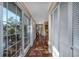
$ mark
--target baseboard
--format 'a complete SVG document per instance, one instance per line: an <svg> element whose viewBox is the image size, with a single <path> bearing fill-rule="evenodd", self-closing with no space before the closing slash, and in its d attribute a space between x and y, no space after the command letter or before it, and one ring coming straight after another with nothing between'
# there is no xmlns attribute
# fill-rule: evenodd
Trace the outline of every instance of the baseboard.
<svg viewBox="0 0 79 59"><path fill-rule="evenodd" d="M24 51L24 56L25 56L30 48L30 45L28 45L26 49Z"/></svg>
<svg viewBox="0 0 79 59"><path fill-rule="evenodd" d="M59 53L57 49L53 46L52 49L52 53L53 57L59 57Z"/></svg>

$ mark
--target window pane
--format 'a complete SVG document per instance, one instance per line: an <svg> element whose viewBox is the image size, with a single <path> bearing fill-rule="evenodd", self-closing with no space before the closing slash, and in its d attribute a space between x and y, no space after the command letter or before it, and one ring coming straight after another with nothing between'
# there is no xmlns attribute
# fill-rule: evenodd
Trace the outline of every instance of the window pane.
<svg viewBox="0 0 79 59"><path fill-rule="evenodd" d="M8 53L7 49L8 45L7 34L7 21L6 16L7 18L6 14L7 16L7 3L4 3L3 6L3 56L6 57Z"/></svg>
<svg viewBox="0 0 79 59"><path fill-rule="evenodd" d="M16 49L16 45L12 46L12 47L8 49L8 56L10 57L14 55L16 55L14 54L18 51Z"/></svg>
<svg viewBox="0 0 79 59"><path fill-rule="evenodd" d="M20 41L22 39L22 35L21 34L17 34L17 41Z"/></svg>
<svg viewBox="0 0 79 59"><path fill-rule="evenodd" d="M21 23L22 25L21 16L21 11L17 6L17 22L16 20L17 24L17 32L21 32Z"/></svg>
<svg viewBox="0 0 79 59"><path fill-rule="evenodd" d="M7 13L7 3L4 3L3 8L3 35L6 35L7 29L6 31L7 25L7 15L6 17Z"/></svg>
<svg viewBox="0 0 79 59"><path fill-rule="evenodd" d="M7 57L8 51L6 50L3 51L3 56L6 57Z"/></svg>
<svg viewBox="0 0 79 59"><path fill-rule="evenodd" d="M27 37L27 25L24 25L24 37Z"/></svg>
<svg viewBox="0 0 79 59"><path fill-rule="evenodd" d="M3 45L4 49L6 49L8 45L7 40L7 36L4 36Z"/></svg>
<svg viewBox="0 0 79 59"><path fill-rule="evenodd" d="M17 8L15 4L16 3L9 2L8 5L8 10L14 13L15 15L16 13L16 8Z"/></svg>
<svg viewBox="0 0 79 59"><path fill-rule="evenodd" d="M3 45L4 50L3 51L3 56L6 57L7 57L8 52L7 49L8 44L7 40L7 36L4 36Z"/></svg>
<svg viewBox="0 0 79 59"><path fill-rule="evenodd" d="M16 43L17 42L16 39L16 35L12 34L14 35L9 35L8 38L8 46L10 46Z"/></svg>
<svg viewBox="0 0 79 59"><path fill-rule="evenodd" d="M21 11L17 6L17 17L16 21L17 19L16 24L17 22L16 27L17 38L17 42L18 41L22 39L21 32L22 34L22 30L21 26L22 28L21 24L22 26L21 15Z"/></svg>
<svg viewBox="0 0 79 59"><path fill-rule="evenodd" d="M16 28L16 5L12 3L8 3L8 20L7 18L8 26L8 34L14 34L16 30L15 26Z"/></svg>
<svg viewBox="0 0 79 59"><path fill-rule="evenodd" d="M28 45L28 39L26 38L24 38L24 47L25 49Z"/></svg>
<svg viewBox="0 0 79 59"><path fill-rule="evenodd" d="M4 22L3 20L3 35L7 35L7 22Z"/></svg>
<svg viewBox="0 0 79 59"><path fill-rule="evenodd" d="M25 49L28 45L30 41L30 35L29 37L30 34L29 29L30 31L30 26L28 17L24 14L24 47Z"/></svg>
<svg viewBox="0 0 79 59"><path fill-rule="evenodd" d="M18 44L17 42L17 52L20 48L21 50L22 44L21 40Z"/></svg>
<svg viewBox="0 0 79 59"><path fill-rule="evenodd" d="M3 8L3 21L7 22L5 21L7 21L6 17L7 11L7 3L4 3Z"/></svg>
<svg viewBox="0 0 79 59"><path fill-rule="evenodd" d="M14 56L20 56L16 54L19 54L19 52L22 46L22 41L21 43L22 35L22 27L21 29L22 25L22 21L21 20L22 16L20 15L22 15L21 11L17 6L15 3L10 2L8 3L4 3L3 6L4 4L3 9L3 32L4 36L3 45L4 51L3 52L3 56L11 56L9 57ZM8 9L7 7L8 4Z"/></svg>
<svg viewBox="0 0 79 59"><path fill-rule="evenodd" d="M24 48L26 48L28 44L27 43L28 39L27 36L28 38L27 33L27 25L24 25Z"/></svg>
<svg viewBox="0 0 79 59"><path fill-rule="evenodd" d="M3 52L3 56L6 57L8 53L7 48L8 44L7 40L7 36L4 36L3 45L4 51Z"/></svg>
<svg viewBox="0 0 79 59"><path fill-rule="evenodd" d="M20 50L19 50L16 55L17 56L21 55L20 54Z"/></svg>

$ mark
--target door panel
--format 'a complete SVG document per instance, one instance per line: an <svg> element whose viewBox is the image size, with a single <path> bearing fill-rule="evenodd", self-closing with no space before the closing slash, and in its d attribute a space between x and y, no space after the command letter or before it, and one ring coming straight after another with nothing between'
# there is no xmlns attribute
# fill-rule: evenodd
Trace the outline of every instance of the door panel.
<svg viewBox="0 0 79 59"><path fill-rule="evenodd" d="M69 35L68 37L69 32L67 31L69 31L68 24L68 3L66 2L62 2L60 5L60 38L59 42L60 44L59 49L60 49L59 53L61 53L59 55L63 57L71 57L72 55L72 48L71 50L72 43L72 39L69 39Z"/></svg>

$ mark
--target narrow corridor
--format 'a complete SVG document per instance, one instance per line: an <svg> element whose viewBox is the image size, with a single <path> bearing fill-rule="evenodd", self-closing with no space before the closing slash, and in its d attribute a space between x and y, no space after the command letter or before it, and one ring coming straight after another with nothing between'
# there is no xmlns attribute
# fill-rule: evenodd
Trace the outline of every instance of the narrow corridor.
<svg viewBox="0 0 79 59"><path fill-rule="evenodd" d="M0 5L0 57L31 57L62 57L79 57L79 1L78 3L76 2L1 2Z"/></svg>

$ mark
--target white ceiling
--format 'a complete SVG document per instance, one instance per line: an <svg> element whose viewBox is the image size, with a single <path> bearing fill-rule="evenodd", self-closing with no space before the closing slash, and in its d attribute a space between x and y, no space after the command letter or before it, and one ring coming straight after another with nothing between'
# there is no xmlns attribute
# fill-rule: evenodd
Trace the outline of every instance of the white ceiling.
<svg viewBox="0 0 79 59"><path fill-rule="evenodd" d="M48 19L48 10L49 2L27 2L28 8L29 6L30 11L32 14L32 15L36 21L38 24L38 22L42 23L44 21Z"/></svg>

